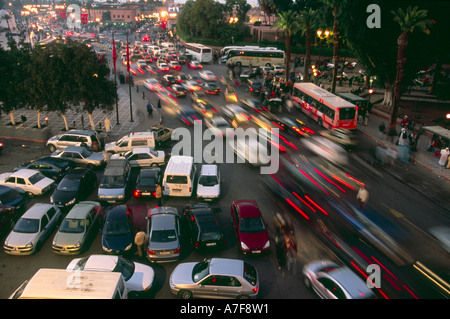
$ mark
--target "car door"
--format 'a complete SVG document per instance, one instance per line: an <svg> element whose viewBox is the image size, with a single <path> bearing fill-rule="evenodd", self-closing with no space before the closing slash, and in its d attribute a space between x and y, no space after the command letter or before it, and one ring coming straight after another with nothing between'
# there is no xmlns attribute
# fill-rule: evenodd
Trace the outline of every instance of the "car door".
<svg viewBox="0 0 450 319"><path fill-rule="evenodd" d="M130 166L135 167L139 167L140 163L139 158L140 154L134 154L132 155L128 158L128 159Z"/></svg>
<svg viewBox="0 0 450 319"><path fill-rule="evenodd" d="M14 177L8 177L5 181L6 185L12 188L16 187L20 186L16 184L16 178ZM20 188L24 189L23 187Z"/></svg>
<svg viewBox="0 0 450 319"><path fill-rule="evenodd" d="M21 187L20 188L25 190L25 191L34 193L36 192L35 188L31 183L27 183L27 182L28 181L21 177L16 177L16 181L15 182L17 187Z"/></svg>
<svg viewBox="0 0 450 319"><path fill-rule="evenodd" d="M199 282L196 288L193 292L196 297L205 298L217 298L219 295L219 287L220 289L219 282L220 276L212 274L208 276Z"/></svg>
<svg viewBox="0 0 450 319"><path fill-rule="evenodd" d="M154 161L154 159L153 155L145 153L141 153L140 155L139 153L138 163L139 167L144 167L151 166Z"/></svg>
<svg viewBox="0 0 450 319"><path fill-rule="evenodd" d="M219 297L226 298L235 298L243 293L242 288L243 290L243 286L241 283L236 277L229 275L222 275L224 276L219 276L218 281L218 293Z"/></svg>

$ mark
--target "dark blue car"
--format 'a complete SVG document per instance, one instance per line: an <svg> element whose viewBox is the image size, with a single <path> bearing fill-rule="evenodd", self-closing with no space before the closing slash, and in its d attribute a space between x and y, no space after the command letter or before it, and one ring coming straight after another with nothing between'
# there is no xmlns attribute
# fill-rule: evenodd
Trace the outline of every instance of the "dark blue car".
<svg viewBox="0 0 450 319"><path fill-rule="evenodd" d="M104 253L109 254L122 255L130 253L133 251L134 234L132 219L132 211L125 205L109 206L106 212L105 222L102 233L102 248Z"/></svg>
<svg viewBox="0 0 450 319"><path fill-rule="evenodd" d="M14 189L6 186L0 185L0 233L10 230L11 226L19 219L25 210L26 202L26 198L23 192Z"/></svg>

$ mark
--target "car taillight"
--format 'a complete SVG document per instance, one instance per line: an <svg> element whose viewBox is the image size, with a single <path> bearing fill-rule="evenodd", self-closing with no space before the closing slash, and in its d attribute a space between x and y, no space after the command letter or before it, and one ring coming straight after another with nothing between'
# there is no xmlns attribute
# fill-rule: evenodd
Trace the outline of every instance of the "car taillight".
<svg viewBox="0 0 450 319"><path fill-rule="evenodd" d="M174 252L175 254L180 253L180 247L178 247Z"/></svg>
<svg viewBox="0 0 450 319"><path fill-rule="evenodd" d="M254 287L253 290L254 293L257 293L258 291L258 287Z"/></svg>
<svg viewBox="0 0 450 319"><path fill-rule="evenodd" d="M198 242L194 242L196 243L194 244L197 249L199 247L199 243Z"/></svg>
<svg viewBox="0 0 450 319"><path fill-rule="evenodd" d="M155 252L149 249L148 250L148 254L151 255L155 255Z"/></svg>
<svg viewBox="0 0 450 319"><path fill-rule="evenodd" d="M134 193L134 197L136 197L136 198L141 196L143 194L139 191L137 189Z"/></svg>

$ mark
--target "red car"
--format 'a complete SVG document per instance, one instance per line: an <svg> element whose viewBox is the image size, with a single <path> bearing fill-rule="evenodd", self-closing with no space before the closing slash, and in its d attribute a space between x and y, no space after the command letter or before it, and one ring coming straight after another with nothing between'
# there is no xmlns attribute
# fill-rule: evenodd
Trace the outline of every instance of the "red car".
<svg viewBox="0 0 450 319"><path fill-rule="evenodd" d="M270 247L269 235L267 229L267 225L264 220L257 204L255 200L237 200L232 203L231 208L231 218L233 226L236 232L237 238L239 242L239 248L242 253L247 254L247 253L254 254L260 254L268 251Z"/></svg>

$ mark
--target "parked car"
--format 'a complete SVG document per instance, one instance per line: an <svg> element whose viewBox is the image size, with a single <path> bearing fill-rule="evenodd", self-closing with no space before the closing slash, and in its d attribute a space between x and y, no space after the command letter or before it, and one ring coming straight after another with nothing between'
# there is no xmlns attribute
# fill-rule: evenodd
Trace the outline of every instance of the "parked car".
<svg viewBox="0 0 450 319"><path fill-rule="evenodd" d="M259 292L259 283L258 274L256 268L250 264L244 261L236 259L217 258L207 259L200 262L189 262L179 264L173 271L168 282L172 293L182 299L189 299L194 297L203 298L237 298L239 299L256 298Z"/></svg>
<svg viewBox="0 0 450 319"><path fill-rule="evenodd" d="M15 172L9 173L4 173L0 174L0 185L8 186L8 187L21 189L30 197L38 195L42 195L46 193L51 190L55 186L55 182L53 179L46 177L38 171L30 169L22 169Z"/></svg>
<svg viewBox="0 0 450 319"><path fill-rule="evenodd" d="M26 207L26 199L25 194L23 191L11 188L6 186L0 185L0 234L10 230L11 228L24 212Z"/></svg>
<svg viewBox="0 0 450 319"><path fill-rule="evenodd" d="M29 169L36 170L40 172L45 176L53 179L59 181L65 175L74 167L74 163L71 161L66 159L62 159L50 157L43 157L33 161L28 162L16 167L13 171L17 171L24 168Z"/></svg>
<svg viewBox="0 0 450 319"><path fill-rule="evenodd" d="M160 145L165 142L170 141L172 136L173 130L172 128L169 128L162 125L153 125L150 129L151 132L153 132L154 138L156 145Z"/></svg>
<svg viewBox="0 0 450 319"><path fill-rule="evenodd" d="M206 70L199 72L199 75L203 80L208 81L216 81L217 79L217 77L212 71Z"/></svg>
<svg viewBox="0 0 450 319"><path fill-rule="evenodd" d="M85 251L85 250L98 233L99 226L101 225L102 206L99 202L89 201L84 201L75 205L68 213L61 223L58 230L53 238L52 247L53 252L64 255L70 255L79 254Z"/></svg>
<svg viewBox="0 0 450 319"><path fill-rule="evenodd" d="M131 168L129 163L127 159L120 158L118 159L110 159L101 179L100 184L98 190L98 197L100 201L110 203L117 203L124 202L128 199L129 192L131 185L130 180L131 172Z"/></svg>
<svg viewBox="0 0 450 319"><path fill-rule="evenodd" d="M51 157L56 158L60 158L69 160L73 162L75 166L82 166L87 167L92 169L99 168L103 167L106 163L103 153L93 152L81 146L70 146L62 150L57 150L51 154Z"/></svg>
<svg viewBox="0 0 450 319"><path fill-rule="evenodd" d="M148 147L139 147L131 150L125 153L112 155L110 159L114 159L123 158L127 159L131 167L142 167L161 166L166 164L165 159L166 155L164 151L160 151L154 150Z"/></svg>
<svg viewBox="0 0 450 319"><path fill-rule="evenodd" d="M180 217L177 209L172 207L156 207L149 212L149 216L147 218L147 226L148 244L147 257L150 262L169 262L178 260L180 256L181 246Z"/></svg>
<svg viewBox="0 0 450 319"><path fill-rule="evenodd" d="M114 254L119 255L131 253L133 251L134 233L132 219L132 211L125 205L115 205L107 207L106 215L102 232L102 240L101 238L103 252L107 254Z"/></svg>
<svg viewBox="0 0 450 319"><path fill-rule="evenodd" d="M85 257L73 259L66 268L67 271L97 271L118 272L123 275L128 293L130 297L143 295L150 290L154 282L155 276L155 272L150 266L128 260L122 257L109 255L90 255Z"/></svg>
<svg viewBox="0 0 450 319"><path fill-rule="evenodd" d="M307 287L312 289L321 299L372 299L376 297L365 281L356 274L348 267L339 265L334 262L327 260L322 261L315 261L304 266L303 270L304 280Z"/></svg>
<svg viewBox="0 0 450 319"><path fill-rule="evenodd" d="M69 146L80 146L84 143L88 147L93 149L98 146L98 150L101 150L103 146L97 132L89 130L69 130L68 132L54 136L47 141L46 145L52 153L58 149L64 149Z"/></svg>
<svg viewBox="0 0 450 319"><path fill-rule="evenodd" d="M217 219L216 218L212 208L208 204L199 204L187 205L184 209L183 216L189 226L191 241L195 249L199 250L202 249L223 248L226 243L222 230Z"/></svg>
<svg viewBox="0 0 450 319"><path fill-rule="evenodd" d="M133 195L135 198L139 198L156 197L156 183L161 183L162 175L160 168L151 168L145 169L145 168L140 170L139 174L136 180L135 190L134 190Z"/></svg>
<svg viewBox="0 0 450 319"><path fill-rule="evenodd" d="M22 217L17 222L14 227L5 240L3 247L5 253L13 255L30 255L37 252L62 218L61 210L58 207L51 204L40 203L36 203L24 213Z"/></svg>
<svg viewBox="0 0 450 319"><path fill-rule="evenodd" d="M85 168L75 168L66 175L58 184L50 198L50 202L55 205L56 205L62 209L68 209L80 201L85 200L97 187L97 176L92 170Z"/></svg>
<svg viewBox="0 0 450 319"><path fill-rule="evenodd" d="M201 200L210 201L218 200L220 197L220 189L221 191L220 184L221 182L220 177L220 173L217 165L213 164L205 164L201 166L200 173L197 184L196 190L197 194L197 198Z"/></svg>
<svg viewBox="0 0 450 319"><path fill-rule="evenodd" d="M258 254L268 252L270 246L269 235L267 229L267 225L264 220L256 201L252 200L237 200L232 203L231 208L231 219L233 227L234 227L239 244L240 251L245 254L249 253L252 254Z"/></svg>

